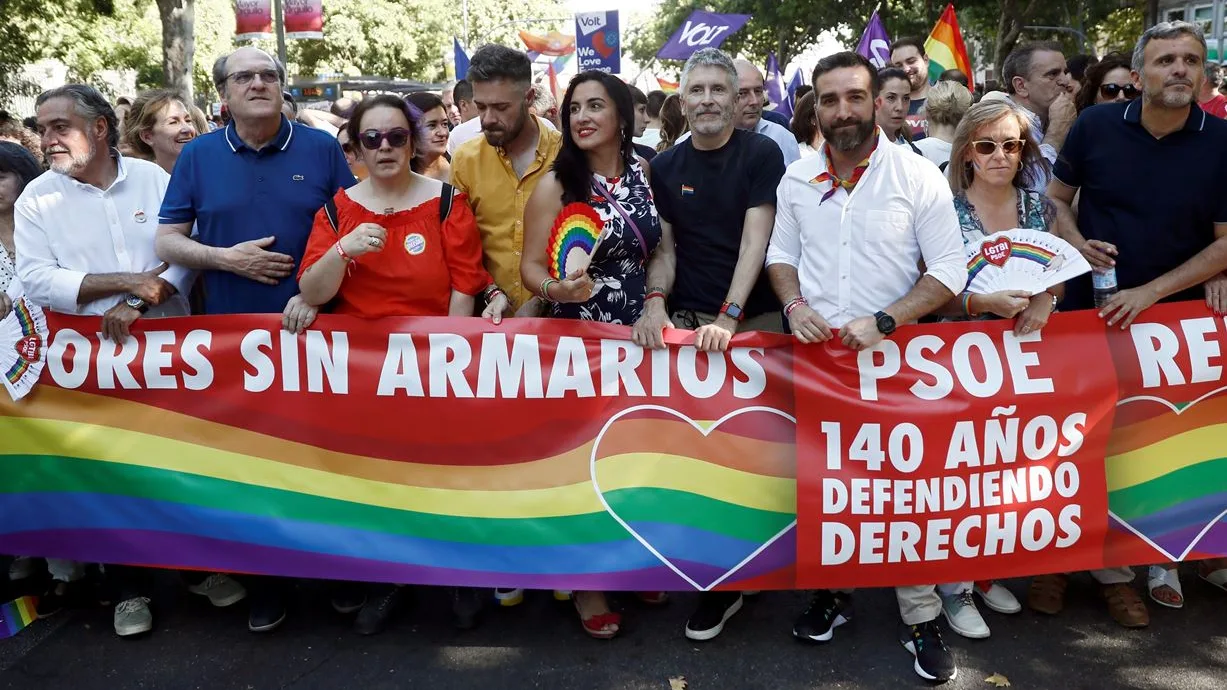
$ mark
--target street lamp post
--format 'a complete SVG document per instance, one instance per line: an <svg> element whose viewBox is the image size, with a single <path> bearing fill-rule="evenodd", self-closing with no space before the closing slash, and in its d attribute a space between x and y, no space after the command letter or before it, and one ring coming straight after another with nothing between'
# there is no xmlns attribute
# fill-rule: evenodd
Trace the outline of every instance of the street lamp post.
<svg viewBox="0 0 1227 690"><path fill-rule="evenodd" d="M277 46L277 55L282 65L285 65L287 60L286 42L282 6L282 0L273 0L274 25L275 29Z"/></svg>

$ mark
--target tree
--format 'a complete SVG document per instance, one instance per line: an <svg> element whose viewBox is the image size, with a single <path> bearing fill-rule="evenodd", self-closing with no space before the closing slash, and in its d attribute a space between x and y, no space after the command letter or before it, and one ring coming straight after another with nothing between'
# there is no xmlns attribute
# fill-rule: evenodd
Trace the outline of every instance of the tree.
<svg viewBox="0 0 1227 690"><path fill-rule="evenodd" d="M193 93L193 82L192 78L195 43L194 24L194 0L156 0L162 27L162 67L165 87L183 94L191 102Z"/></svg>

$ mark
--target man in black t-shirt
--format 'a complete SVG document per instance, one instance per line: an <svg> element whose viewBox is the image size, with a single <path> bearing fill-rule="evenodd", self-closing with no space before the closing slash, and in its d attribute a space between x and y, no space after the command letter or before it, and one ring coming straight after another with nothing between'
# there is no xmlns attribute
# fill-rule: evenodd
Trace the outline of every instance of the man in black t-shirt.
<svg viewBox="0 0 1227 690"><path fill-rule="evenodd" d="M651 161L651 185L664 232L675 237L675 253L656 251L648 271L648 290L643 315L635 327L635 342L650 347L663 347L662 330L673 325L696 330L695 348L706 351L724 351L737 330L783 331L781 308L762 270L775 216L775 192L785 170L783 154L772 138L734 127L738 82L737 69L728 55L716 49L702 49L688 59L681 76L681 98L692 136ZM705 593L685 629L688 639L709 640L720 634L726 621L742 607L741 592Z"/></svg>
<svg viewBox="0 0 1227 690"><path fill-rule="evenodd" d="M723 351L737 330L783 331L780 306L761 270L774 221L775 191L785 169L781 150L768 136L734 128L737 85L736 70L729 56L717 49L703 49L691 57L683 71L682 98L692 137L657 156L651 163L651 184L658 213L676 240L675 256L654 260L648 275L649 293L643 316L635 328L645 345L661 344L661 329L671 324L697 330L696 347L709 351Z"/></svg>

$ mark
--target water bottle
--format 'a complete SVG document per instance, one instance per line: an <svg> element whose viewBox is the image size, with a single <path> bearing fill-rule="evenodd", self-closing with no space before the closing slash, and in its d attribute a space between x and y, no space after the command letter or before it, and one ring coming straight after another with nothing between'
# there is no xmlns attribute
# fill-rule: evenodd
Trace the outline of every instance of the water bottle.
<svg viewBox="0 0 1227 690"><path fill-rule="evenodd" d="M1092 275L1094 305L1097 309L1103 307L1111 297L1118 292L1118 286L1115 268L1110 266L1109 268L1097 268L1093 270Z"/></svg>

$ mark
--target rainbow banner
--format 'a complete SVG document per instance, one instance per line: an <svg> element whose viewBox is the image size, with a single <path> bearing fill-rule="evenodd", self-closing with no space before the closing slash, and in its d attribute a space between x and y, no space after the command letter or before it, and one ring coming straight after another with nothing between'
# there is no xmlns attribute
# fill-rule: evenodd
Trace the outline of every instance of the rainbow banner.
<svg viewBox="0 0 1227 690"><path fill-rule="evenodd" d="M941 73L951 69L957 69L967 76L969 87L974 89L974 76L966 47L961 32L953 3L948 3L924 45L925 52L929 61L929 82L936 82Z"/></svg>
<svg viewBox="0 0 1227 690"><path fill-rule="evenodd" d="M631 343L625 326L513 318L496 327L478 319L410 318L371 322L326 315L299 337L281 331L277 315L139 320L125 344L101 340L97 319L47 314L40 383L17 403L0 396L0 552L163 567L399 583L582 590L778 589L951 581L1227 554L1227 489L1221 480L1227 392L1221 368L1227 325L1197 303L1155 306L1129 331L1106 330L1091 312L1056 315L1043 333L1016 338L1005 322L910 326L865 354L834 345L804 346L785 336L740 333L726 353L703 354L688 345L694 333L674 328L666 350L646 352ZM885 492L914 485L913 499L885 500ZM972 487L961 504L942 488Z"/></svg>
<svg viewBox="0 0 1227 690"><path fill-rule="evenodd" d="M0 605L0 639L14 636L32 622L38 618L37 611L37 599L32 597L23 597Z"/></svg>

